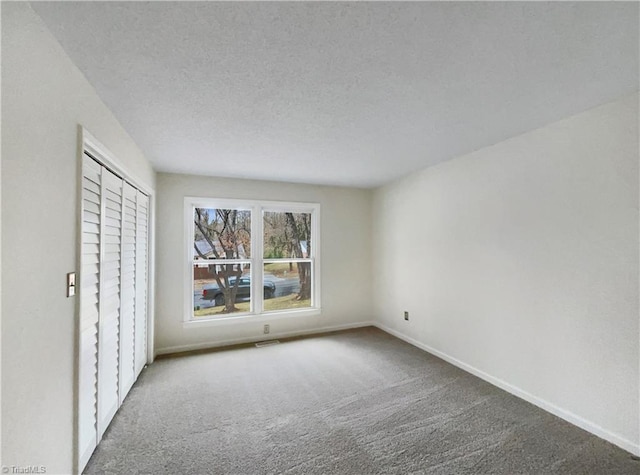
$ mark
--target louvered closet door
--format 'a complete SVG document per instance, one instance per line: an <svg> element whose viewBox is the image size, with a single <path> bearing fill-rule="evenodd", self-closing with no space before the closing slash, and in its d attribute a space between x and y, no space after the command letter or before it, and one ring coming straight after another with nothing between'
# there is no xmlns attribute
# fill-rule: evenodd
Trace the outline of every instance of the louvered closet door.
<svg viewBox="0 0 640 475"><path fill-rule="evenodd" d="M137 225L137 190L125 181L124 185L122 222L122 258L120 332L120 402L121 404L134 382L136 377L134 356L135 340L136 287Z"/></svg>
<svg viewBox="0 0 640 475"><path fill-rule="evenodd" d="M147 314L148 221L149 201L147 196L97 162L86 153L83 157L81 265L78 422L78 469L82 471L109 424L146 362Z"/></svg>
<svg viewBox="0 0 640 475"><path fill-rule="evenodd" d="M135 323L135 372L136 376L140 373L147 361L147 296L148 274L148 242L149 200L148 196L137 190L137 218L136 259L136 300Z"/></svg>
<svg viewBox="0 0 640 475"><path fill-rule="evenodd" d="M117 410L119 406L119 336L121 293L121 256L123 180L103 167L102 178L102 186L104 218L102 228L103 243L101 267L101 281L98 359L98 435L100 439Z"/></svg>
<svg viewBox="0 0 640 475"><path fill-rule="evenodd" d="M84 154L83 159L82 201L81 263L80 306L79 338L78 433L79 459L82 467L87 462L97 443L97 364L100 281L100 253L102 185L101 181L102 167L91 158Z"/></svg>

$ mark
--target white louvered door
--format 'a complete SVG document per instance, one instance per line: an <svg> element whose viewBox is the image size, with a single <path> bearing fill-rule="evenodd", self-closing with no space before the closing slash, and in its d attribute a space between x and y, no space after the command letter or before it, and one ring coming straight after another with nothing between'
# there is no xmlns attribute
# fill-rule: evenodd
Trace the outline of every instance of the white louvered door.
<svg viewBox="0 0 640 475"><path fill-rule="evenodd" d="M78 410L77 426L78 436L78 470L82 471L109 424L146 363L148 259L148 229L149 197L86 154L83 155L79 325Z"/></svg>
<svg viewBox="0 0 640 475"><path fill-rule="evenodd" d="M79 459L82 467L87 462L97 443L97 364L99 312L101 221L102 186L101 181L102 167L91 158L84 154L83 159L82 202L81 275L79 338L79 360L78 435Z"/></svg>
<svg viewBox="0 0 640 475"><path fill-rule="evenodd" d="M119 406L119 334L121 303L121 256L123 180L109 171L103 168L102 183L104 216L102 229L103 243L102 250L101 275L100 313L98 359L98 393L99 439L101 437Z"/></svg>
<svg viewBox="0 0 640 475"><path fill-rule="evenodd" d="M147 196L139 191L137 193L137 237L136 284L135 340L135 373L136 377L142 370L147 361L147 289L148 249L148 214L149 200Z"/></svg>
<svg viewBox="0 0 640 475"><path fill-rule="evenodd" d="M135 343L134 329L135 321L137 282L136 272L137 238L137 190L125 181L124 185L122 223L122 271L120 329L120 402L121 404L136 378L134 357Z"/></svg>

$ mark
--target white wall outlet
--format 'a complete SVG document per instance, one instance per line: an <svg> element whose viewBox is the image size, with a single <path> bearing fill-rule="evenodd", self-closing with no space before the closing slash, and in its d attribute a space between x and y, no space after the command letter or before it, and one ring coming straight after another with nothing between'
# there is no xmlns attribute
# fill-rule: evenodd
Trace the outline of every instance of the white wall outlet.
<svg viewBox="0 0 640 475"><path fill-rule="evenodd" d="M270 326L269 324L265 324L263 329L263 333L265 334L269 334L270 330Z"/></svg>

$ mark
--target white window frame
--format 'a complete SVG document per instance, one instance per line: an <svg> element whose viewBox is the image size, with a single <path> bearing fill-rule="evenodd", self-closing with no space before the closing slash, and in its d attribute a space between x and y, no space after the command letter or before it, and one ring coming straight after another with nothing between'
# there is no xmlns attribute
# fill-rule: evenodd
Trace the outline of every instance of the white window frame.
<svg viewBox="0 0 640 475"><path fill-rule="evenodd" d="M184 247L185 251L184 298L184 323L190 325L236 323L242 320L258 321L262 317L272 320L278 318L319 314L321 308L320 255L320 204L316 203L207 198L197 197L184 197ZM194 317L194 270L193 244L195 231L194 214L195 208L251 210L251 257L246 260L250 261L251 289L250 311L234 313L229 315L214 315L206 317ZM263 273L264 269L263 248L263 214L265 212L282 212L311 213L311 235L312 289L311 304L310 308L270 311L263 311ZM244 259L235 259L228 262L245 261ZM290 262L297 259L285 259Z"/></svg>

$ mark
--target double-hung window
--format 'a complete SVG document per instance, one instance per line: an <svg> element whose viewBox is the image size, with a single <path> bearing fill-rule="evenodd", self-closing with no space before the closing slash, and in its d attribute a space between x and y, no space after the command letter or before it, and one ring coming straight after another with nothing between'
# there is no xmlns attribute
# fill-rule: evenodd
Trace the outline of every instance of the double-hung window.
<svg viewBox="0 0 640 475"><path fill-rule="evenodd" d="M319 264L318 259L319 205L311 203L293 203L185 198L185 209L187 263L186 320L193 321L286 312L304 313L319 308Z"/></svg>

